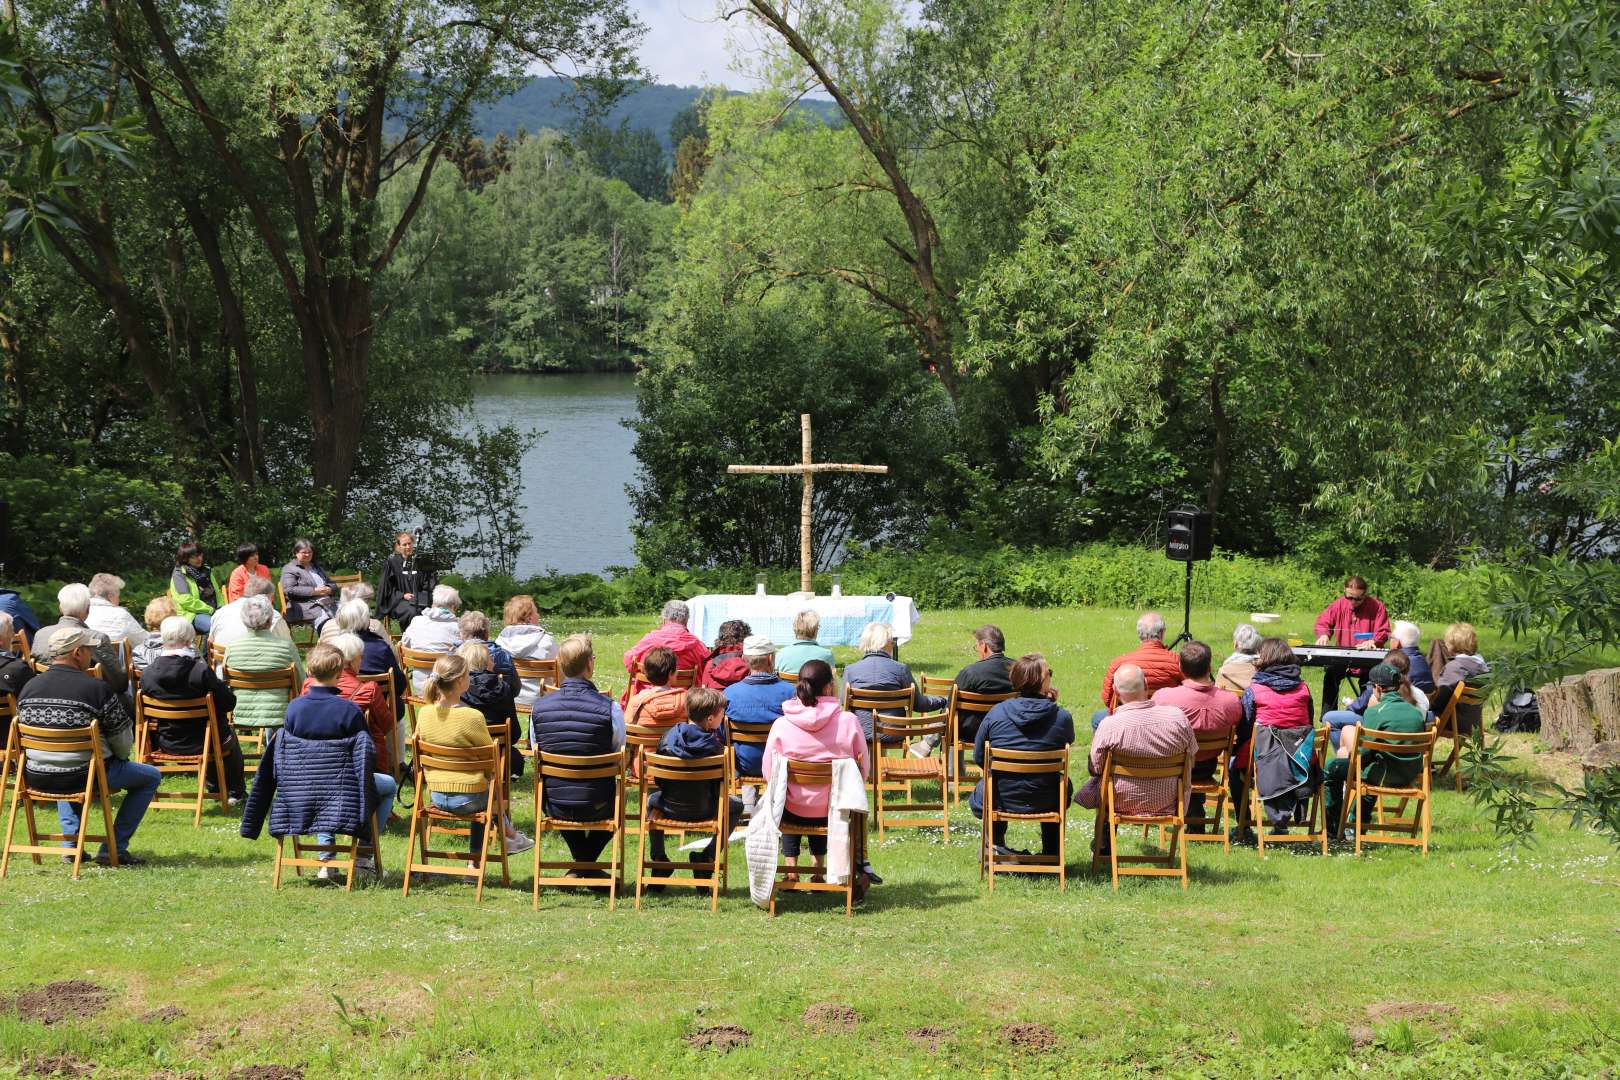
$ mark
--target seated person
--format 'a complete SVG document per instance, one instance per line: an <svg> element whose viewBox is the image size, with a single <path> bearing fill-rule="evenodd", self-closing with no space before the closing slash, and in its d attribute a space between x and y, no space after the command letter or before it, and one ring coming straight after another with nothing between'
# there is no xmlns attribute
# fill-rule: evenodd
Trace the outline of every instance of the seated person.
<svg viewBox="0 0 1620 1080"><path fill-rule="evenodd" d="M783 715L784 703L795 695L795 686L776 674L780 662L774 644L763 635L752 635L744 641L743 656L749 668L748 676L726 688L724 692L726 719L749 724L773 723ZM739 776L762 776L763 745L734 743L736 771ZM751 806L758 790L750 784L744 790L745 805Z"/></svg>
<svg viewBox="0 0 1620 1080"><path fill-rule="evenodd" d="M864 655L845 669L844 680L847 689L888 690L912 689L912 710L919 713L935 712L946 708L947 698L923 693L908 666L894 658L895 642L890 624L872 621L864 629L858 644ZM870 709L857 709L855 713L868 740L872 737L874 727ZM900 736L888 736L879 741L898 744Z"/></svg>
<svg viewBox="0 0 1620 1080"><path fill-rule="evenodd" d="M161 628L164 620L179 613L171 597L165 594L155 597L148 602L143 614L143 620L147 631L142 642L134 646L131 652L131 666L135 671L143 672L164 649Z"/></svg>
<svg viewBox="0 0 1620 1080"><path fill-rule="evenodd" d="M429 606L435 582L435 575L423 566L415 554L415 535L408 531L401 531L396 534L395 550L386 561L376 590L377 608L379 618L391 618L398 622L403 633L417 616Z"/></svg>
<svg viewBox="0 0 1620 1080"><path fill-rule="evenodd" d="M1422 712L1399 695L1398 689L1405 676L1390 664L1382 663L1372 669L1367 678L1372 696L1359 724L1346 728L1339 754L1328 763L1326 773L1325 806L1329 833L1334 839L1340 837L1339 818L1350 759L1360 730L1414 733L1425 730L1427 722ZM1362 761L1362 779L1376 785L1403 786L1413 784L1421 772L1422 754L1403 755L1378 752L1365 755ZM1374 798L1369 796L1357 812L1364 815L1372 814Z"/></svg>
<svg viewBox="0 0 1620 1080"><path fill-rule="evenodd" d="M345 634L352 634L361 643L362 651L357 674L373 675L388 672L392 675L396 722L403 718L408 685L395 653L375 620L371 619L369 611L364 601L358 598L344 601L339 607L336 617L328 622L322 632L330 631L330 635L322 638L328 643Z"/></svg>
<svg viewBox="0 0 1620 1080"><path fill-rule="evenodd" d="M176 554L174 568L171 574L168 594L178 613L192 619L194 628L200 636L207 637L211 628L211 617L219 602L210 570L206 565L203 549L196 542L188 541L181 545Z"/></svg>
<svg viewBox="0 0 1620 1080"><path fill-rule="evenodd" d="M594 683L594 649L589 634L575 634L564 640L559 647L558 658L563 679L561 688L536 700L531 713L531 744L537 752L576 756L599 755L622 750L625 740L625 720L620 704L602 695ZM567 821L598 821L612 816L615 787L614 779L573 780L552 778L544 782L544 811L548 816ZM610 832L567 830L561 832L574 862L595 862L612 838ZM588 871L581 876L606 876L603 871Z"/></svg>
<svg viewBox="0 0 1620 1080"><path fill-rule="evenodd" d="M1418 646L1420 638L1420 627L1415 623L1400 619L1393 624L1392 635L1394 642L1390 649L1400 649L1408 659L1407 678L1413 687L1430 695L1435 689L1435 679L1425 655Z"/></svg>
<svg viewBox="0 0 1620 1080"><path fill-rule="evenodd" d="M1092 713L1091 724L1093 731L1097 730L1101 722L1117 705L1118 699L1114 686L1115 673L1124 665L1134 665L1143 672L1149 697L1159 689L1180 685L1182 678L1180 666L1175 654L1164 645L1165 622L1161 614L1150 610L1139 617L1135 626L1140 644L1136 649L1111 660L1104 677L1101 689L1101 696L1104 707Z"/></svg>
<svg viewBox="0 0 1620 1080"><path fill-rule="evenodd" d="M339 591L337 611L341 612L343 605L358 600L366 606L368 618L364 628L392 648L393 638L381 621L370 616L370 607L376 592L370 584L362 581L344 584ZM317 640L325 641L341 632L360 632L360 627L339 628L335 617L322 624Z"/></svg>
<svg viewBox="0 0 1620 1080"><path fill-rule="evenodd" d="M121 694L102 680L91 678L86 671L96 660L93 650L106 638L80 625L63 625L50 635L40 634L44 647L35 650L35 656L50 665L25 685L16 699L19 723L72 731L98 724L108 789L127 791L112 825L120 867L138 866L146 861L129 853L129 844L156 792L162 775L155 767L129 760L134 744L133 720ZM68 794L84 791L90 764L89 752L53 753L27 750L24 765L29 785L48 792ZM61 832L71 836L79 833L79 805L64 801L57 804ZM111 865L105 841L95 857L98 864ZM101 828L98 810L90 828Z"/></svg>
<svg viewBox="0 0 1620 1080"><path fill-rule="evenodd" d="M266 596L256 595L243 599L240 618L247 635L233 642L224 651L225 670L249 674L272 672L291 667L294 672L294 686L303 682L304 668L300 652L292 642L275 634L271 629L274 612ZM275 729L281 727L289 703L287 691L279 688L255 688L238 691L233 722L240 727ZM331 675L334 696L337 678L342 667L341 654L333 651L339 662Z"/></svg>
<svg viewBox="0 0 1620 1080"><path fill-rule="evenodd" d="M461 642L459 623L460 596L456 589L446 584L433 587L432 605L419 613L401 635L399 644L404 648L420 652L439 653L452 653ZM411 677L417 693L421 692L428 675L420 670L411 672Z"/></svg>
<svg viewBox="0 0 1620 1080"><path fill-rule="evenodd" d="M1330 746L1338 750L1343 729L1357 723L1371 700L1372 687L1369 682L1351 705L1343 709L1330 710L1324 713L1322 719L1329 727ZM1410 682L1408 675L1409 656L1403 649L1395 648L1384 655L1381 662L1391 666L1401 673L1402 679L1398 691L1403 698L1430 716L1428 697Z"/></svg>
<svg viewBox="0 0 1620 1080"><path fill-rule="evenodd" d="M88 586L90 594L90 609L84 620L90 628L100 632L113 642L126 641L132 649L145 640L146 630L127 610L120 606L121 594L125 584L123 579L107 573L98 573L91 578Z"/></svg>
<svg viewBox="0 0 1620 1080"><path fill-rule="evenodd" d="M18 694L21 690L35 675L34 669L20 653L11 649L15 631L12 616L0 611L0 693ZM4 746L9 733L10 715L0 720L0 746Z"/></svg>
<svg viewBox="0 0 1620 1080"><path fill-rule="evenodd" d="M1391 630L1386 608L1380 600L1370 595L1367 583L1360 575L1352 575L1344 582L1343 595L1328 605L1319 616L1314 627L1317 645L1386 650ZM1324 709L1331 709L1339 704L1338 687L1350 668L1342 664L1325 664L1323 668L1322 700Z"/></svg>
<svg viewBox="0 0 1620 1080"><path fill-rule="evenodd" d="M1477 633L1470 623L1458 622L1447 626L1435 656L1442 661L1436 681L1436 692L1430 700L1430 710L1437 716L1442 713L1460 684L1477 682L1490 672L1490 667L1478 653ZM1482 722L1483 705L1459 704L1456 713L1458 734L1472 733Z"/></svg>
<svg viewBox="0 0 1620 1080"><path fill-rule="evenodd" d="M1309 743L1315 736L1315 710L1309 689L1303 681L1292 648L1280 637L1263 638L1257 656L1257 669L1251 684L1241 697L1246 721L1252 730L1252 783L1257 786L1266 816L1275 834L1285 834L1290 823L1304 823L1320 776L1313 758L1309 768L1297 765L1310 751Z"/></svg>
<svg viewBox="0 0 1620 1080"><path fill-rule="evenodd" d="M660 742L657 754L690 760L724 755L721 732L726 710L726 699L720 691L705 687L697 687L685 692L684 712L686 719L671 728ZM659 780L647 800L647 814L683 821L702 821L714 818L719 810L720 782ZM649 844L653 861L668 862L664 831L649 830ZM717 846L712 839L704 849L690 855L689 862L706 863L714 859ZM735 823L742 811L742 799L730 797L729 821ZM663 886L651 886L656 891Z"/></svg>
<svg viewBox="0 0 1620 1080"><path fill-rule="evenodd" d="M162 649L142 673L141 690L148 698L173 701L207 697L212 700L216 721L216 738L222 751L228 798L233 806L246 797L243 756L229 718L236 705L235 695L195 651L196 635L190 618L172 613L162 621L160 635ZM203 753L204 723L198 720L160 720L156 726L156 749L173 754L194 755ZM211 764L205 775L207 790L217 791L216 777ZM167 601L166 595L151 602Z"/></svg>
<svg viewBox="0 0 1620 1080"><path fill-rule="evenodd" d="M246 636L248 631L242 620L243 605L252 597L261 597L269 601L273 593L274 586L268 579L255 576L246 583L244 597L220 606L214 613L209 637L213 648L222 649ZM272 617L271 632L291 644L291 632L281 614L275 611L272 603L271 609Z"/></svg>
<svg viewBox="0 0 1620 1080"><path fill-rule="evenodd" d="M238 546L235 553L236 566L229 576L226 593L227 602L239 600L245 596L247 583L253 577L261 577L268 583L270 579L270 570L260 562L260 551L256 544L248 542Z"/></svg>
<svg viewBox="0 0 1620 1080"><path fill-rule="evenodd" d="M509 680L495 670L486 641L470 640L463 642L455 652L467 662L468 684L459 697L459 703L478 710L490 728L505 727L508 732L508 747L515 747L522 737L515 705L517 684L515 679ZM514 750L509 757L513 776L521 775L522 756Z"/></svg>
<svg viewBox="0 0 1620 1080"><path fill-rule="evenodd" d="M646 681L645 688L632 697L625 711L625 723L635 725L671 725L686 719L684 708L684 691L668 685L675 669L676 659L674 652L667 648L659 647L646 652L641 662Z"/></svg>
<svg viewBox="0 0 1620 1080"><path fill-rule="evenodd" d="M370 734L363 712L354 702L344 699L339 692L338 681L345 665L342 652L330 645L318 644L308 653L309 671L316 685L286 706L284 732L299 739L315 741L342 740L361 735L370 743ZM379 840L387 824L398 786L392 775L375 771L371 779L376 800L375 821ZM368 856L359 856L355 870L376 873L375 860ZM333 867L321 867L317 874L319 881L334 881L338 875ZM333 844L335 838L329 833L316 833L316 840L323 845ZM318 857L320 861L332 861L335 853L323 852ZM370 837L361 837L361 842L368 842Z"/></svg>
<svg viewBox="0 0 1620 1080"><path fill-rule="evenodd" d="M336 685L340 696L356 704L366 717L368 730L372 736L377 770L394 774L394 757L389 739L395 724L377 684L359 678L364 647L358 636L352 633L341 633L324 643L339 650L345 660ZM303 682L301 693L307 694L318 682L311 673Z"/></svg>
<svg viewBox="0 0 1620 1080"><path fill-rule="evenodd" d="M998 627L988 624L974 631L974 649L979 659L960 670L954 681L959 690L981 695L1002 695L1014 693L1009 676L1012 663L1005 655L1004 636ZM964 744L975 740L977 728L984 713L967 709L959 714L959 734ZM929 735L918 740L911 748L912 755L921 759L931 755L941 741L941 736Z"/></svg>
<svg viewBox="0 0 1620 1080"><path fill-rule="evenodd" d="M31 651L42 659L50 655L49 640L59 630L74 628L85 629L88 635L88 646L94 659L85 668L100 664L102 681L117 693L125 695L126 705L129 701L127 693L129 682L123 663L122 647L107 635L89 626L87 621L91 608L91 595L87 586L78 582L64 586L58 593L58 602L61 619L55 624L41 628L33 638Z"/></svg>
<svg viewBox="0 0 1620 1080"><path fill-rule="evenodd" d="M540 624L539 611L532 597L525 593L509 598L503 610L504 627L495 640L511 657L523 659L554 659L557 655L558 648L554 637ZM516 704L521 711L527 711L540 692L540 679L520 679L520 687Z"/></svg>
<svg viewBox="0 0 1620 1080"><path fill-rule="evenodd" d="M1244 713L1238 696L1217 687L1210 677L1212 653L1207 644L1194 640L1182 644L1178 654L1184 677L1181 686L1161 689L1152 695L1152 704L1178 708L1185 714L1196 735L1221 734L1237 729L1234 751L1240 749L1249 739L1249 732L1244 726ZM1208 781L1213 777L1218 764L1219 752L1199 755L1191 775L1192 781ZM1204 795L1196 792L1190 796L1189 817L1204 817ZM1237 798L1237 787L1232 785L1233 799Z"/></svg>
<svg viewBox="0 0 1620 1080"><path fill-rule="evenodd" d="M818 659L834 667L834 658L831 649L819 644L817 640L820 624L819 614L813 609L806 608L796 613L793 620L794 642L778 651L776 659L779 673L796 674L803 663L811 659Z"/></svg>
<svg viewBox="0 0 1620 1080"><path fill-rule="evenodd" d="M698 685L720 690L746 677L749 670L742 654L744 640L752 634L749 624L741 620L728 620L721 624L714 649L708 655L698 678Z"/></svg>
<svg viewBox="0 0 1620 1080"><path fill-rule="evenodd" d="M847 758L856 761L863 777L870 779L871 771L867 738L856 715L841 708L830 664L812 659L801 665L794 696L784 702L782 717L773 724L762 757L762 773L768 780L777 757L806 762L827 762ZM781 823L812 827L827 825L829 792L827 788L788 784ZM796 860L801 850L799 835L782 835L780 852L789 862ZM826 856L826 837L809 837L812 856L819 860Z"/></svg>
<svg viewBox="0 0 1620 1080"><path fill-rule="evenodd" d="M1254 626L1248 623L1239 623L1233 632L1233 651L1223 662L1216 674L1215 682L1218 687L1241 694L1249 685L1254 675L1257 658L1257 652L1262 636Z"/></svg>
<svg viewBox="0 0 1620 1080"><path fill-rule="evenodd" d="M0 614L5 614L11 617L14 633L19 630L25 632L31 644L42 625L31 608L18 592L0 586ZM10 649L10 635L0 645Z"/></svg>
<svg viewBox="0 0 1620 1080"><path fill-rule="evenodd" d="M1051 688L1051 669L1041 654L1026 654L1013 663L1008 672L1009 683L1019 696L998 703L986 714L975 732L974 761L982 768L986 761L986 746L1001 750L1055 750L1072 744L1075 734L1072 715L1047 696ZM1042 813L1054 811L1071 797L1067 778L998 774L995 785L996 809L1011 813ZM1059 825L1045 822L1040 824L1043 855L1057 855L1059 846ZM991 839L996 854L1016 854L1007 845L1007 821L996 822ZM969 798L970 809L976 818L984 817L985 781L981 778Z"/></svg>
<svg viewBox="0 0 1620 1080"><path fill-rule="evenodd" d="M483 645L489 656L492 670L500 677L509 683L514 699L521 691L521 685L511 655L498 642L490 640L490 620L484 612L470 611L462 614L458 621L461 643L475 642Z"/></svg>
<svg viewBox="0 0 1620 1080"><path fill-rule="evenodd" d="M315 562L315 551L310 540L301 538L294 541L294 558L282 568L280 584L286 607L286 618L291 622L310 625L318 632L335 614L338 598L330 576Z"/></svg>
<svg viewBox="0 0 1620 1080"><path fill-rule="evenodd" d="M709 651L706 645L688 630L689 608L682 600L670 600L662 609L662 624L656 629L643 636L623 657L626 671L633 674L636 665L649 650L658 647L669 648L676 656L677 670L690 670L700 672L708 659ZM627 704L631 697L646 687L645 683L633 677L620 699L621 704Z"/></svg>
<svg viewBox="0 0 1620 1080"><path fill-rule="evenodd" d="M1101 723L1093 735L1088 761L1089 779L1075 800L1086 809L1097 809L1101 803L1101 779L1108 754L1113 751L1144 757L1168 758L1188 754L1184 780L1189 786L1197 748L1196 736L1186 715L1179 707L1154 703L1148 693L1145 673L1135 664L1125 664L1116 669L1113 687L1119 704ZM1167 815L1175 809L1176 781L1172 778L1144 780L1120 780L1115 786L1116 812L1132 815ZM1094 837L1094 852L1103 856L1110 852L1110 834L1105 827Z"/></svg>
<svg viewBox="0 0 1620 1080"><path fill-rule="evenodd" d="M423 690L427 705L417 710L416 735L423 742L450 747L489 746L493 741L484 712L465 704L470 682L471 667L463 650L437 660ZM435 807L452 813L469 814L486 809L489 775L424 770L424 779ZM534 840L515 829L503 813L502 822L509 856L532 849ZM483 827L473 824L469 841L469 859L477 861L485 838ZM483 652L484 673L499 681L488 668L487 650L480 645L468 643L461 649Z"/></svg>

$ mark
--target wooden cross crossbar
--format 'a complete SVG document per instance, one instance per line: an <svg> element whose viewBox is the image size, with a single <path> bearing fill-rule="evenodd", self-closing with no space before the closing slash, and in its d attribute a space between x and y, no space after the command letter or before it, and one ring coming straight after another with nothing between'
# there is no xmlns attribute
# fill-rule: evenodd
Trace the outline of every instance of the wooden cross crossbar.
<svg viewBox="0 0 1620 1080"><path fill-rule="evenodd" d="M816 473L844 472L874 474L887 474L888 466L857 464L829 463L814 463L812 459L812 434L810 414L801 414L801 463L793 465L728 465L728 472L734 474L797 474L802 477L803 487L801 502L801 580L800 591L812 593L812 528L813 478Z"/></svg>

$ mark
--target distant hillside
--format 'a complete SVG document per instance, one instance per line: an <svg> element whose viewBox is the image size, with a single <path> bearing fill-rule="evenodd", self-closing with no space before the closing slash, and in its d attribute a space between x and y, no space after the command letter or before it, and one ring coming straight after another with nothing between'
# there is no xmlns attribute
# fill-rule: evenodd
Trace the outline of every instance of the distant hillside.
<svg viewBox="0 0 1620 1080"><path fill-rule="evenodd" d="M478 109L474 117L474 129L486 140L501 132L512 136L520 126L531 132L547 128L566 129L576 117L575 111L567 104L570 90L568 81L556 76L536 77L511 96ZM674 149L667 144L670 127L676 115L704 94L704 88L653 84L625 95L607 115L606 123L614 128L627 117L632 128L643 128L653 132L668 153ZM831 121L837 116L837 106L831 101L805 100L801 105Z"/></svg>

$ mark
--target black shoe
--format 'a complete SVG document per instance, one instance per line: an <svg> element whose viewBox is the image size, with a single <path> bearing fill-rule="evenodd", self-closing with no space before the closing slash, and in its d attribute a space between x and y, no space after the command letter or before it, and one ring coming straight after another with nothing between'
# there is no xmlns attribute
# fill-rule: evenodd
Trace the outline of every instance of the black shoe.
<svg viewBox="0 0 1620 1080"><path fill-rule="evenodd" d="M145 865L147 861L126 851L118 854L118 867L136 867ZM96 854L95 861L97 865L107 867L112 865L110 857L106 852Z"/></svg>
<svg viewBox="0 0 1620 1080"><path fill-rule="evenodd" d="M868 880L869 884L875 885L879 885L883 884L883 878L878 875L870 862L862 862L859 867L859 872L864 873Z"/></svg>

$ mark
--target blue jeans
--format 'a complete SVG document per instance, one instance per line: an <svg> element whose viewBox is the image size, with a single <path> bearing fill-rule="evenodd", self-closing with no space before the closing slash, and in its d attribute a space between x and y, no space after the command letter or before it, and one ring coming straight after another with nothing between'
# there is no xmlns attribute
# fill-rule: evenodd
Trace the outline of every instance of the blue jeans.
<svg viewBox="0 0 1620 1080"><path fill-rule="evenodd" d="M1344 709L1334 709L1323 714L1322 719L1329 727L1329 738L1331 746L1335 751L1339 749L1342 731L1346 726L1358 726L1363 716L1352 711Z"/></svg>
<svg viewBox="0 0 1620 1080"><path fill-rule="evenodd" d="M123 789L126 793L116 814L113 828L119 854L126 855L131 840L155 795L161 780L161 773L153 766L109 757L105 759L105 771L109 793ZM80 823L77 803L57 802L60 826L65 834L76 836ZM104 853L108 848L104 842L99 849ZM73 847L72 841L63 841L64 846ZM99 818L99 808L92 804L95 813ZM99 823L93 823L91 827L99 827Z"/></svg>
<svg viewBox="0 0 1620 1080"><path fill-rule="evenodd" d="M378 801L375 818L379 840L391 812L393 800L398 790L398 785L394 778L388 774L373 773L373 785ZM316 833L317 843L325 845L332 845L335 837L329 833ZM323 860L329 860L334 857L332 853L323 853L318 857ZM370 837L359 837L362 843L368 842Z"/></svg>
<svg viewBox="0 0 1620 1080"><path fill-rule="evenodd" d="M486 791L474 792L448 792L432 791L431 796L433 805L438 809L457 814L469 814L483 811L486 807L488 795ZM484 825L474 822L470 823L469 850L470 858L476 860L481 852L485 839Z"/></svg>
<svg viewBox="0 0 1620 1080"><path fill-rule="evenodd" d="M194 616L192 623L195 632L200 636L206 637L210 631L211 627L211 615L203 613Z"/></svg>
<svg viewBox="0 0 1620 1080"><path fill-rule="evenodd" d="M1098 729L1101 723L1109 714L1109 710L1105 708L1097 710L1092 714L1091 721L1091 728L1094 733Z"/></svg>

